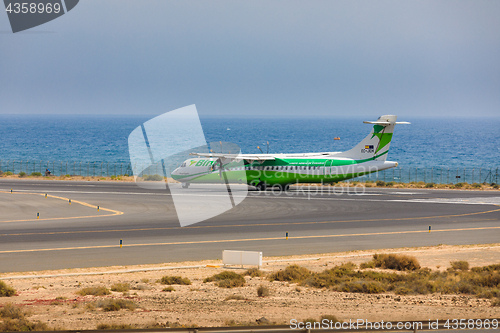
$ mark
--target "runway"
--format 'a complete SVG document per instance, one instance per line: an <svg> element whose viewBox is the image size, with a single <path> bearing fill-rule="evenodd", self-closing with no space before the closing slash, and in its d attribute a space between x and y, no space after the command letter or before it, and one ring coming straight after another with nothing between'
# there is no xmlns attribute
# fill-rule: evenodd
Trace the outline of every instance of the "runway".
<svg viewBox="0 0 500 333"><path fill-rule="evenodd" d="M326 192L327 188L293 189L288 193L250 192L243 202L228 212L200 223L180 228L171 196L168 191L141 189L133 183L18 180L0 179L0 272L27 271L68 268L145 264L221 258L221 250L247 250L262 251L265 256L323 253L367 249L408 247L444 244L476 244L495 243L500 240L500 191L475 191L379 188L356 189L349 192ZM290 238L284 239L287 231Z"/></svg>

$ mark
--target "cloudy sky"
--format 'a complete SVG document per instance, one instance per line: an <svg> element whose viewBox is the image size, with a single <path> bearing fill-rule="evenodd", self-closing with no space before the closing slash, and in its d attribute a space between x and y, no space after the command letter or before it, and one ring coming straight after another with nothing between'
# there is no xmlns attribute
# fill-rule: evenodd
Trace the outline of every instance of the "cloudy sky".
<svg viewBox="0 0 500 333"><path fill-rule="evenodd" d="M6 13L0 13L0 114L157 114L195 103L201 115L330 116L370 116L384 114L414 116L500 116L500 1L421 1L292 1L288 0L246 1L92 0L82 0L72 11L55 20L25 32L12 34Z"/></svg>

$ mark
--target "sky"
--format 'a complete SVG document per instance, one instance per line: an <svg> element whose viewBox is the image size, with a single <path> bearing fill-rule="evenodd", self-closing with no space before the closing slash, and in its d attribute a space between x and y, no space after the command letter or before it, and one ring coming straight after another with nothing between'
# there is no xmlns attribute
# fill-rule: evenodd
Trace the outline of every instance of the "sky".
<svg viewBox="0 0 500 333"><path fill-rule="evenodd" d="M500 0L372 1L274 0L228 1L110 0L81 0L73 10L57 19L24 32L12 34L6 13L0 13L0 114L78 114L155 115L196 103L200 116L221 115L227 116L326 117L366 116L372 118L384 114L394 114L403 117L500 117Z"/></svg>

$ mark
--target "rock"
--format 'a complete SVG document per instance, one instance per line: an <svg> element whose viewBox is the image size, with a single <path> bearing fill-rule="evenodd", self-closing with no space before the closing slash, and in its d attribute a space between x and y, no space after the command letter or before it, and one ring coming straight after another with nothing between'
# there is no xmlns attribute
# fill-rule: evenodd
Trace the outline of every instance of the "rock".
<svg viewBox="0 0 500 333"><path fill-rule="evenodd" d="M267 325L271 323L267 318L263 317L260 318L255 321L260 325Z"/></svg>

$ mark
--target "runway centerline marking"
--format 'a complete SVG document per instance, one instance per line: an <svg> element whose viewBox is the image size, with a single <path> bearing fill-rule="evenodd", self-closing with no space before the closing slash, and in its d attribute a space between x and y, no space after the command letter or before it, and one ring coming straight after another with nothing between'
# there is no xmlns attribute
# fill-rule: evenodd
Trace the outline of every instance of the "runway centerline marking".
<svg viewBox="0 0 500 333"><path fill-rule="evenodd" d="M123 215L125 213L120 211L102 207L99 206L99 210L107 211L113 213L111 214L90 215L82 216L65 217L45 218L36 219L14 220L0 221L0 223L30 222L33 221L50 221L55 220L78 219L87 218L102 217L106 217L119 215ZM4 191L0 191L0 193L6 193L10 195L15 194L23 194L30 195L45 196L45 193L16 192ZM91 208L97 209L98 206L87 203L82 201L76 200L71 200L71 202L85 206ZM47 197L48 197L65 201L69 201L69 198L60 197L48 194L47 193Z"/></svg>
<svg viewBox="0 0 500 333"><path fill-rule="evenodd" d="M131 244L123 245L123 247L134 247L157 246L176 245L199 244L222 243L230 243L256 241L266 241L283 240L283 237L269 237L267 238L232 239L220 240L203 240L197 241L175 242L156 243L136 244ZM428 230L411 230L409 231L381 232L373 233L342 234L334 235L320 235L298 236L289 237L289 240L298 239L332 238L363 236L386 235L428 233ZM93 249L112 248L120 248L119 245L97 245L95 246L69 247L61 248L30 249L18 250L12 250L0 251L0 254L13 253L40 252L75 250ZM441 232L466 231L487 230L500 229L500 226L496 227L461 228L453 229L441 229L433 230L432 233Z"/></svg>
<svg viewBox="0 0 500 333"><path fill-rule="evenodd" d="M132 232L143 231L166 230L180 230L197 229L220 228L243 227L247 227L251 228L255 227L272 226L282 226L301 225L322 224L348 223L359 222L374 222L385 221L408 220L415 220L439 218L450 218L486 214L500 211L500 208L498 209L478 212L448 215L413 217L407 217L387 219L376 219L354 220L324 221L291 222L285 223L272 223L250 224L221 225L203 226L173 227L151 228L120 229L98 230L63 231L59 232L35 233L5 234L0 234L0 236L42 235L73 234L96 233L119 232ZM496 219L484 219L480 221L498 220Z"/></svg>

